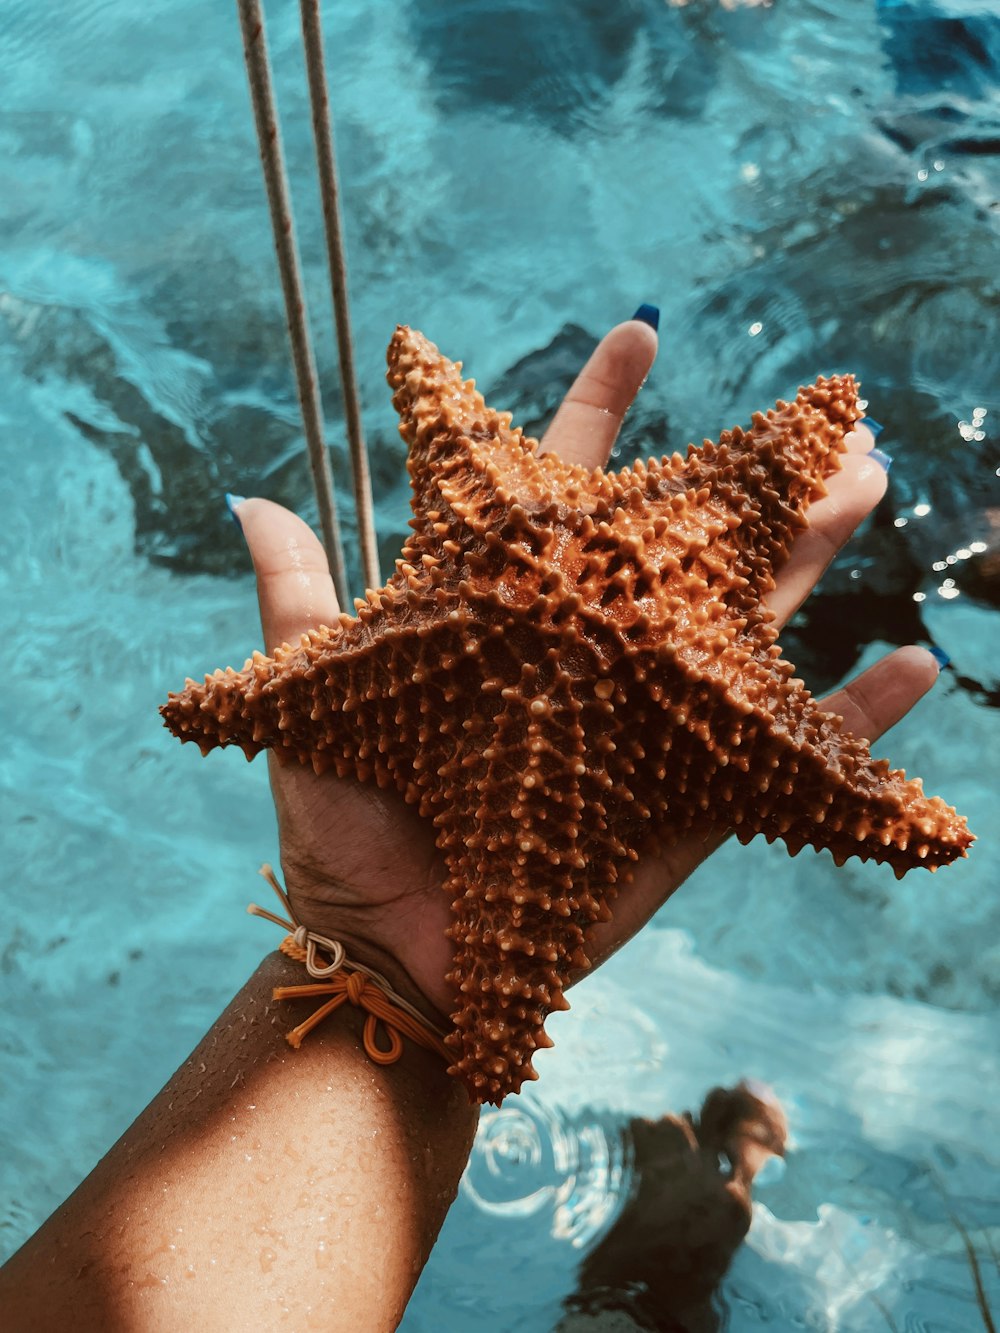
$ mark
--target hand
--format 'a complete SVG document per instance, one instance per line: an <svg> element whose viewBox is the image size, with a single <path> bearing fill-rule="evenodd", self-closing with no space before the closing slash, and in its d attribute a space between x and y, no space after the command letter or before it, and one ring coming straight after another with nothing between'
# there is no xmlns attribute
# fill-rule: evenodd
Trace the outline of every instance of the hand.
<svg viewBox="0 0 1000 1333"><path fill-rule="evenodd" d="M343 941L350 956L382 970L403 995L436 1011L439 1021L452 1010L453 997L443 978L450 967L450 904L441 887L446 870L429 825L397 794L291 764L280 767L271 755L271 780L278 814L283 872L297 919L314 931ZM238 513L256 569L266 651L321 625L335 623L339 610L322 546L307 525L291 513L263 499L240 503ZM563 403L539 447L591 467L605 464L626 412L652 365L658 341L645 323L629 321L612 330L595 351ZM828 481L829 494L809 510L809 526L798 537L768 601L780 628L810 593L829 562L884 493L887 474L868 454L875 440L861 425L849 438L842 470ZM844 718L845 729L874 740L903 716L936 680L939 665L928 651L912 646L895 651L823 703ZM616 899L613 921L595 928L589 937L592 961L601 962L641 927L725 835L706 840L687 839L639 863L633 883Z"/></svg>

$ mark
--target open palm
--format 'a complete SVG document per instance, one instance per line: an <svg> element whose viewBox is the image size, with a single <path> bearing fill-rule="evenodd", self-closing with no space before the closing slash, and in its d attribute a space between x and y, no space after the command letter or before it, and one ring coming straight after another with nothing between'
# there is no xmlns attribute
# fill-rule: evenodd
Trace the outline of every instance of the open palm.
<svg viewBox="0 0 1000 1333"><path fill-rule="evenodd" d="M396 793L326 774L321 777L293 762L281 766L271 755L271 780L278 814L283 872L297 919L315 932L344 941L350 956L383 970L401 992L445 1015L454 1005L444 977L450 966L450 903L442 888L446 866L434 843L433 829ZM237 511L255 564L266 651L336 619L339 611L323 549L311 530L290 511L256 498L241 502ZM647 324L633 320L615 327L596 349L557 413L539 448L591 467L605 464L625 414L657 354L657 336ZM868 455L875 440L861 425L849 436L842 470L828 482L829 494L809 510L809 526L798 535L769 602L780 628L806 597L839 548L885 492L885 469ZM873 740L900 718L935 681L939 665L929 652L912 646L889 655L824 703L829 710L843 715L845 729ZM724 836L722 829L714 839L682 839L663 854L639 861L634 881L616 902L614 920L594 928L589 935L589 955L598 963L637 931Z"/></svg>

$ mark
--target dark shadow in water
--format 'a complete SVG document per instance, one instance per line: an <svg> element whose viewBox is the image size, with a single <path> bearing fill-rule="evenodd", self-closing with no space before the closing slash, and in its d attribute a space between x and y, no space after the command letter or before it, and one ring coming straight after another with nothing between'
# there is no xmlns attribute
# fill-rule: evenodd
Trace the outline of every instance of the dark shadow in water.
<svg viewBox="0 0 1000 1333"><path fill-rule="evenodd" d="M564 137L600 135L607 126L610 106L626 78L639 87L642 107L664 116L683 119L700 116L717 81L718 57L714 42L706 39L704 16L697 11L671 8L660 0L620 0L611 6L604 0L456 0L444 6L437 0L412 0L408 12L415 48L433 69L430 84L439 106L451 116L474 110L536 123Z"/></svg>
<svg viewBox="0 0 1000 1333"><path fill-rule="evenodd" d="M744 1082L731 1089L716 1088L709 1093L696 1119L688 1113L655 1121L633 1119L623 1131L630 1140L635 1173L632 1195L614 1226L582 1264L575 1293L569 1299L557 1333L582 1333L588 1329L638 1328L663 1333L714 1333L722 1326L714 1295L749 1228L752 1214L751 1187L756 1174L771 1156L784 1154L788 1128L784 1112L770 1090L757 1083Z"/></svg>
<svg viewBox="0 0 1000 1333"><path fill-rule="evenodd" d="M877 10L884 34L883 48L894 68L897 94L913 96L951 92L963 100L985 96L1000 78L1000 17L995 13L986 13L986 6L972 3L964 14L961 5L940 6L933 0L878 0Z"/></svg>

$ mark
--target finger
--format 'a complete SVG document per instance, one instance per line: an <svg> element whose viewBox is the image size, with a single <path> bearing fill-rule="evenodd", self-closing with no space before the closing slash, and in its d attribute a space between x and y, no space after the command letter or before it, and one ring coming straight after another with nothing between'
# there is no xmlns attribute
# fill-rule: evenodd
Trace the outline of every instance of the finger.
<svg viewBox="0 0 1000 1333"><path fill-rule="evenodd" d="M602 466L606 463L625 414L649 372L656 355L658 340L654 329L643 321L632 319L613 328L598 345L564 399L540 445L540 452L555 452L566 461L590 467Z"/></svg>
<svg viewBox="0 0 1000 1333"><path fill-rule="evenodd" d="M848 453L867 454L876 446L876 435L866 423L866 418L858 421L852 431L845 436L844 442Z"/></svg>
<svg viewBox="0 0 1000 1333"><path fill-rule="evenodd" d="M776 586L766 599L766 605L776 614L778 627L786 622L804 601L840 549L885 494L887 477L884 467L869 454L856 451L859 440L848 437L856 449L843 457L841 470L828 482L828 494L809 509L808 527L795 538L789 558L776 577ZM854 431L851 436L860 437L861 431Z"/></svg>
<svg viewBox="0 0 1000 1333"><path fill-rule="evenodd" d="M306 523L283 507L263 499L248 499L239 503L233 510L245 536L254 564L265 647L269 653L284 642L295 642L307 631L336 621L339 609L325 553L318 539Z"/></svg>
<svg viewBox="0 0 1000 1333"><path fill-rule="evenodd" d="M823 711L843 717L843 730L873 742L903 717L934 684L940 672L939 662L929 650L914 645L900 648L879 661L841 689L821 701Z"/></svg>

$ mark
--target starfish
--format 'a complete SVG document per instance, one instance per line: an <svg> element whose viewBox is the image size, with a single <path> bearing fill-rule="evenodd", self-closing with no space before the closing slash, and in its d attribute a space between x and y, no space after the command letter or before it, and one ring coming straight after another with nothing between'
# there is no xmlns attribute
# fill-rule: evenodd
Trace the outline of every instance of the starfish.
<svg viewBox="0 0 1000 1333"><path fill-rule="evenodd" d="M523 436L421 334L400 326L389 347L388 377L409 451L414 529L386 586L356 602L356 615L196 684L192 680L161 709L169 729L203 749L239 744L250 759L267 746L281 759L396 789L433 823L448 869L455 1010L447 1043L472 1100L496 1102L534 1076L532 1053L552 1044L543 1027L548 1013L569 1007L563 993L573 974L587 967L587 928L604 919L640 853L729 826L743 842L760 833L796 853L806 844L829 850L839 865L850 855L891 864L898 876L916 865L934 868L964 854L971 840L964 818L880 759L820 706L782 658L764 600L812 501L823 495L860 413L853 376L823 378L714 442L614 472L567 464Z"/></svg>

